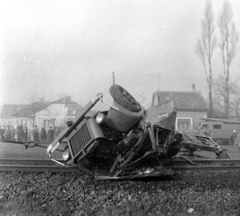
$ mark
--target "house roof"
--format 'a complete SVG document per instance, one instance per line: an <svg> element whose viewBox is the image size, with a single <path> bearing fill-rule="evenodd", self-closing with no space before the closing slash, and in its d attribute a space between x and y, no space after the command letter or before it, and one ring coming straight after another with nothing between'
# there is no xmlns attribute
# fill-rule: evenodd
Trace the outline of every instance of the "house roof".
<svg viewBox="0 0 240 216"><path fill-rule="evenodd" d="M36 102L35 102L20 110L12 114L12 116L17 117L32 117L32 115L42 110L47 107L52 103L48 102L44 102L38 101Z"/></svg>
<svg viewBox="0 0 240 216"><path fill-rule="evenodd" d="M52 104L78 104L76 102L72 100L70 96L69 96L62 98L52 102Z"/></svg>
<svg viewBox="0 0 240 216"><path fill-rule="evenodd" d="M52 102L38 101L33 103L18 111L12 114L12 116L17 117L32 117L33 114L38 112L44 109L52 104L65 104L70 106L72 104L78 104L72 100L70 99L72 98L68 96L54 101Z"/></svg>
<svg viewBox="0 0 240 216"><path fill-rule="evenodd" d="M208 109L207 105L201 93L202 92L192 91L187 92L177 91L156 91L154 93L160 103L164 102L168 100L172 100L174 104L177 111L207 111Z"/></svg>
<svg viewBox="0 0 240 216"><path fill-rule="evenodd" d="M27 105L19 104L4 104L1 112L0 118L4 118L8 116L10 116L14 113L26 107L27 107Z"/></svg>

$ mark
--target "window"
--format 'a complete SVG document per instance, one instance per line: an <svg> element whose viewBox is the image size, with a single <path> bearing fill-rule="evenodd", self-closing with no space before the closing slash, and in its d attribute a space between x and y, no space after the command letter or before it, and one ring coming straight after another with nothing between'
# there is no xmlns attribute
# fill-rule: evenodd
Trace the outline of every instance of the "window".
<svg viewBox="0 0 240 216"><path fill-rule="evenodd" d="M202 129L209 129L209 125L207 124L203 124L202 127Z"/></svg>
<svg viewBox="0 0 240 216"><path fill-rule="evenodd" d="M27 124L25 125L27 125L28 120L26 119L21 119L20 123L21 121L21 125Z"/></svg>
<svg viewBox="0 0 240 216"><path fill-rule="evenodd" d="M221 125L215 124L213 125L213 129L221 129Z"/></svg>
<svg viewBox="0 0 240 216"><path fill-rule="evenodd" d="M152 106L153 106L157 105L160 99L159 95L157 96L156 92L153 96L152 102Z"/></svg>
<svg viewBox="0 0 240 216"><path fill-rule="evenodd" d="M45 129L49 129L51 125L54 129L55 125L55 119L50 119L52 120L43 120L43 126Z"/></svg>
<svg viewBox="0 0 240 216"><path fill-rule="evenodd" d="M177 119L177 129L180 130L186 130L191 129L191 119L189 118L185 118L187 119L184 118L182 119Z"/></svg>
<svg viewBox="0 0 240 216"><path fill-rule="evenodd" d="M28 120L26 119L20 119L20 124L22 125L26 124L27 125Z"/></svg>

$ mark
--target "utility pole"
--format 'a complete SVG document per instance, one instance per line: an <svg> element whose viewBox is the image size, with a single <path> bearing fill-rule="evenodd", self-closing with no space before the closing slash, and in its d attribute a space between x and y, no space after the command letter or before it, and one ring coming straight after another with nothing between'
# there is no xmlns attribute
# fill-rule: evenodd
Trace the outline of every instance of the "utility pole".
<svg viewBox="0 0 240 216"><path fill-rule="evenodd" d="M158 81L158 91L159 89L159 82L160 76L165 75L165 74L158 73L157 75L147 75L153 77L157 77Z"/></svg>

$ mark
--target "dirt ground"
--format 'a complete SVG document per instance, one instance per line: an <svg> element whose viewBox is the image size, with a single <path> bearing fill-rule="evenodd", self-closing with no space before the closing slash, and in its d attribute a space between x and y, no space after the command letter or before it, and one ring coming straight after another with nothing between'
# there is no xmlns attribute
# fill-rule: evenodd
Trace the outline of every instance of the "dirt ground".
<svg viewBox="0 0 240 216"><path fill-rule="evenodd" d="M32 159L30 158L39 159L49 159L48 155L46 153L46 149L48 145L49 144L40 145L43 147L39 147L29 148L25 149L25 147L23 144L7 143L0 142L0 158L27 158ZM54 152L53 155L54 157L58 158L62 158L62 154L58 152Z"/></svg>

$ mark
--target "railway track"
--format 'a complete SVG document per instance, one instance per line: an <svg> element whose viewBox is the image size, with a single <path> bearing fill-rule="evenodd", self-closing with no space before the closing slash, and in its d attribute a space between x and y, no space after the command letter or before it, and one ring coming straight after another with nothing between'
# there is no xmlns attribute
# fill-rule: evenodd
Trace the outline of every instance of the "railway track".
<svg viewBox="0 0 240 216"><path fill-rule="evenodd" d="M50 160L32 159L17 159L9 158L7 159L0 159L0 171L13 171L36 172L51 172L55 173L64 172L80 172L79 170L73 167L66 167L58 165L54 162ZM212 171L240 171L240 160L226 159L192 159L191 161L182 159L174 159L172 169L177 172L189 172ZM62 162L64 161L59 161Z"/></svg>
<svg viewBox="0 0 240 216"><path fill-rule="evenodd" d="M78 172L80 171L73 167L65 167L57 165L56 164L56 163L50 160L32 159L11 159L13 158L3 159L1 157L0 162L0 171L15 171L34 172L51 172L55 173L60 172Z"/></svg>
<svg viewBox="0 0 240 216"><path fill-rule="evenodd" d="M0 158L0 165L5 164L15 164L32 165L55 165L56 163L49 159L28 159L16 158L18 159L14 158ZM62 162L61 160L60 162Z"/></svg>
<svg viewBox="0 0 240 216"><path fill-rule="evenodd" d="M173 170L179 172L191 172L210 171L240 171L240 160L230 159L194 159L187 161L189 160L178 159L174 159L173 162Z"/></svg>
<svg viewBox="0 0 240 216"><path fill-rule="evenodd" d="M73 167L67 167L52 165L21 165L5 164L1 164L0 167L0 171L13 171L30 172L50 172L54 173L69 172L80 172L80 171Z"/></svg>

